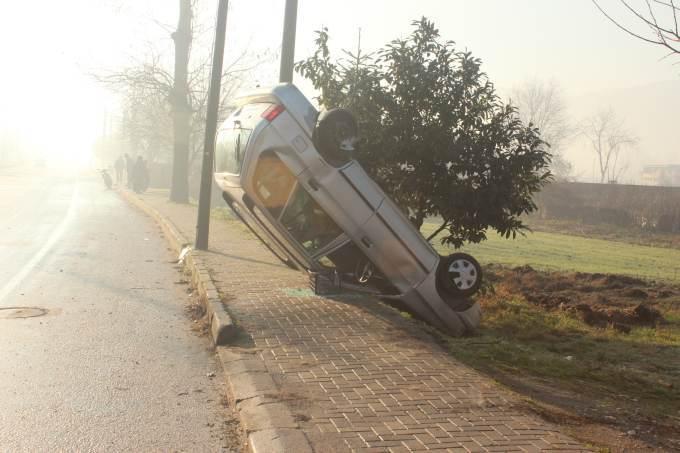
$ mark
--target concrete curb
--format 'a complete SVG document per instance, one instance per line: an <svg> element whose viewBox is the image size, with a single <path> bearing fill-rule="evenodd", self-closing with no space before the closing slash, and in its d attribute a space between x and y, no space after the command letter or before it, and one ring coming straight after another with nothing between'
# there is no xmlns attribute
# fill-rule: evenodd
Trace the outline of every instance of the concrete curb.
<svg viewBox="0 0 680 453"><path fill-rule="evenodd" d="M200 299L206 311L210 324L211 339L215 345L225 345L236 336L237 329L221 300L217 290L202 259L203 251L192 250L184 259L184 268L190 272L192 279L192 284L199 293ZM119 194L128 202L154 219L161 228L165 236L176 253L179 254L184 247L191 243L182 236L172 223L151 206L129 191L118 189Z"/></svg>
<svg viewBox="0 0 680 453"><path fill-rule="evenodd" d="M193 285L198 291L210 320L210 333L214 343L227 381L229 396L238 413L241 425L246 433L250 450L254 453L314 453L311 444L288 408L279 398L279 390L268 371L264 362L254 350L221 346L227 344L237 336L237 329L222 302L203 260L203 252L194 250L184 258L184 267L191 272ZM128 191L118 189L119 194L131 204L154 219L161 228L171 246L178 254L189 243L177 230L171 222L137 196Z"/></svg>

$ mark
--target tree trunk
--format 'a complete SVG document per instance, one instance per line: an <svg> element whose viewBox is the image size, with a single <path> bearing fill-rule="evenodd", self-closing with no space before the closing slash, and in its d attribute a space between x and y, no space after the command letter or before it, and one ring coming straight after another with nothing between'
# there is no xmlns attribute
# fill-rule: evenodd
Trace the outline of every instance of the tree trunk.
<svg viewBox="0 0 680 453"><path fill-rule="evenodd" d="M192 15L191 0L179 0L180 12L177 30L172 35L175 46L175 58L174 83L170 101L172 109L174 144L172 178L170 196L171 201L181 203L188 203L189 199L188 178L188 168L191 110L189 105L188 78L188 63L192 37Z"/></svg>

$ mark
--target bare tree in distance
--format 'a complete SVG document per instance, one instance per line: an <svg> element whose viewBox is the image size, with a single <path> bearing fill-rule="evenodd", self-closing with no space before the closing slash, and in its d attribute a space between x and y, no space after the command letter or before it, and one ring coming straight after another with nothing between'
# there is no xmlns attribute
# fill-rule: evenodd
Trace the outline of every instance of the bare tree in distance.
<svg viewBox="0 0 680 453"><path fill-rule="evenodd" d="M173 86L173 76L168 68L163 65L160 58L152 53L142 61L135 61L123 69L103 74L95 74L94 78L106 87L122 96L123 120L122 125L129 139L142 145L140 150L147 153L147 147L143 145L155 142L165 147L172 146L172 113L169 102ZM209 82L209 61L206 57L206 61L191 65L188 78L188 102L191 114L190 122L189 163L202 151L202 147ZM254 66L243 62L245 52L225 67L223 73L219 119L225 119L228 113L228 103L242 83L242 75Z"/></svg>
<svg viewBox="0 0 680 453"><path fill-rule="evenodd" d="M637 145L638 139L627 130L624 123L611 108L601 111L582 122L580 129L582 134L586 138L595 157L600 175L600 183L616 183L627 167L623 153Z"/></svg>
<svg viewBox="0 0 680 453"><path fill-rule="evenodd" d="M680 29L679 25L680 2L676 0L638 0L634 6L629 0L619 0L625 12L634 18L641 27L641 31L636 30L629 26L625 25L619 20L615 19L612 14L604 9L597 0L592 0L595 5L612 23L625 32L634 37L648 43L663 47L669 52L667 56L680 54Z"/></svg>
<svg viewBox="0 0 680 453"><path fill-rule="evenodd" d="M143 152L150 160L160 155L167 159L171 148L173 167L170 199L176 202L187 202L189 197L188 182L193 162L202 152L210 74L211 55L204 38L212 37L212 30L203 25L192 22L198 4L197 0L179 0L181 8L177 30L170 34L175 44L175 58L171 59L157 49L165 47L163 42L149 43L143 58L132 58L128 66L93 75L95 79L122 97L123 114L122 127L135 152ZM267 50L251 59L247 48L225 65L223 72L219 120L225 119L228 112L227 102L241 85L244 74L267 62L272 56ZM171 28L154 20L164 31L170 32Z"/></svg>
<svg viewBox="0 0 680 453"><path fill-rule="evenodd" d="M563 156L563 146L573 134L574 129L569 120L566 105L559 84L554 80L545 81L535 80L530 80L512 90L511 101L518 109L519 116L525 124L531 124L539 129L542 138L550 148L551 160L551 170L557 179L565 180L571 176L572 164Z"/></svg>

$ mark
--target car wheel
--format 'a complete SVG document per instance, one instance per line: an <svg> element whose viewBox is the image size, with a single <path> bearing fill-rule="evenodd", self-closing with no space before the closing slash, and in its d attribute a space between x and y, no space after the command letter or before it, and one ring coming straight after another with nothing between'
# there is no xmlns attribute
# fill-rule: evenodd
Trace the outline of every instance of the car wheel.
<svg viewBox="0 0 680 453"><path fill-rule="evenodd" d="M358 127L355 119L351 112L345 109L340 108L336 108L321 113L319 117L313 133L313 141L318 151L327 162L336 167L342 166L352 160L356 144L358 140Z"/></svg>
<svg viewBox="0 0 680 453"><path fill-rule="evenodd" d="M455 253L441 259L437 272L437 282L442 290L446 293L453 296L472 296L479 288L482 281L482 270L480 264L471 256L465 253Z"/></svg>

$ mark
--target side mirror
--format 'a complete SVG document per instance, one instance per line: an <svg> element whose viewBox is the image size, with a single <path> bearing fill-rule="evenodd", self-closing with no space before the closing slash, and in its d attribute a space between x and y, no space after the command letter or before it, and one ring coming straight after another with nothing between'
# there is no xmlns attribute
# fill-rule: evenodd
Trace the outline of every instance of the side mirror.
<svg viewBox="0 0 680 453"><path fill-rule="evenodd" d="M351 160L358 140L358 128L356 120L350 111L340 108L335 108L321 113L318 118L317 122L313 135L313 139L315 146L324 159L330 164L337 167L345 164Z"/></svg>

